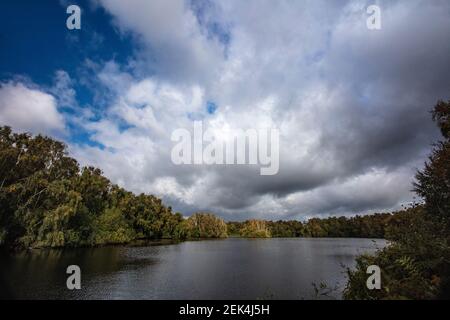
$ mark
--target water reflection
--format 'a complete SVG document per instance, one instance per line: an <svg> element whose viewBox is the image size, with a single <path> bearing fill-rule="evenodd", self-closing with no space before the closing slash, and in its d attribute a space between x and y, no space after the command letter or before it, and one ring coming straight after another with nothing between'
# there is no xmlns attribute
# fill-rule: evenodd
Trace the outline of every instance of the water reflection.
<svg viewBox="0 0 450 320"><path fill-rule="evenodd" d="M342 289L346 282L343 265L353 267L356 255L366 252L371 253L387 244L384 240L356 239L225 239L227 240L191 241L178 244L154 243L143 243L133 246L118 246L64 250L34 250L12 255L0 252L0 296L12 298L55 299L290 299L315 298L312 283L326 282L330 286L340 285ZM80 266L82 273L82 290L69 291L66 287L66 267L72 264ZM335 298L339 298L342 290L338 290L331 295Z"/></svg>

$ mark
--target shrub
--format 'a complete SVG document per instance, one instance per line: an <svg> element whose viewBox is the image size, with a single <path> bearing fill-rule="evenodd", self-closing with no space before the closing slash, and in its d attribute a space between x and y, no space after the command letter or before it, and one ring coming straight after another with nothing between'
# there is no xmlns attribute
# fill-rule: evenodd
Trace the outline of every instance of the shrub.
<svg viewBox="0 0 450 320"><path fill-rule="evenodd" d="M221 219L209 213L196 213L187 219L183 226L188 237L193 238L223 238L227 237L227 226L225 222Z"/></svg>
<svg viewBox="0 0 450 320"><path fill-rule="evenodd" d="M250 221L246 221L240 231L240 235L243 237L252 238L270 238L271 236L269 229L267 226L266 221L260 220L248 220Z"/></svg>

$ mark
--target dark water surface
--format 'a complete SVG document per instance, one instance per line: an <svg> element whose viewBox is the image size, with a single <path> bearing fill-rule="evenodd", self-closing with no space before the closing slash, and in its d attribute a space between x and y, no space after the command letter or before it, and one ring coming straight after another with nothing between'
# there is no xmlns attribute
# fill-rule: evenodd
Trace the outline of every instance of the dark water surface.
<svg viewBox="0 0 450 320"><path fill-rule="evenodd" d="M372 253L386 245L385 240L355 239L242 239L232 238L224 240L190 241L176 244L138 246L118 246L64 250L35 250L12 255L0 253L0 296L5 297L25 299L208 299L303 299L315 298L312 283L326 282L329 287L340 287L330 295L339 299L346 282L345 270L343 266L354 267L356 255L363 253ZM66 288L66 267L74 264L80 266L82 289L71 291Z"/></svg>

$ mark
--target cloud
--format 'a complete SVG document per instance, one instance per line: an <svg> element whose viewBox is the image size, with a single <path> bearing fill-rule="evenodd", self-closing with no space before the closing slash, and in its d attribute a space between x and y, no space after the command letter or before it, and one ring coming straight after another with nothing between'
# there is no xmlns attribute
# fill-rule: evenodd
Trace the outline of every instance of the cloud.
<svg viewBox="0 0 450 320"><path fill-rule="evenodd" d="M85 164L100 166L112 180L133 191L158 194L176 209L188 214L196 210L211 210L229 219L241 220L252 217L271 219L302 218L318 215L365 213L395 209L412 199L411 184L416 168L421 167L432 142L438 138L438 133L430 119L429 111L438 99L450 98L450 41L450 3L446 1L378 1L382 11L382 30L367 30L365 9L370 1L242 1L224 0L200 4L188 1L98 1L112 17L119 32L132 34L136 45L132 63L121 65L114 61L87 61L84 65L89 75L84 81L94 91L97 119L81 115L78 124L103 148L71 143L71 152ZM192 129L192 118L203 120L204 126L222 136L227 129L278 128L280 132L280 170L276 176L259 176L259 168L250 165L234 166L176 166L170 161L171 133L178 128ZM67 74L59 73L62 102L75 98ZM217 107L213 113L207 111L211 102Z"/></svg>
<svg viewBox="0 0 450 320"><path fill-rule="evenodd" d="M401 168L393 172L387 172L381 169L374 169L366 172L360 175L354 175L342 180L337 180L331 183L306 192L292 193L283 200L285 206L289 208L293 213L296 208L301 211L293 214L297 217L311 217L318 212L323 212L336 215L347 215L357 213L362 214L372 212L380 212L393 207L399 207L405 199L410 198L410 193L413 169Z"/></svg>
<svg viewBox="0 0 450 320"><path fill-rule="evenodd" d="M101 5L114 17L115 23L121 31L125 33L130 32L145 49L138 57L146 63L139 66L146 67L147 71L154 72L173 81L203 81L214 76L219 71L217 67L221 62L224 53L223 45L216 39L209 38L199 25L197 17L191 9L188 1L178 0L171 1L159 0L150 1L142 0L133 0L125 2L118 0L106 1L100 0Z"/></svg>
<svg viewBox="0 0 450 320"><path fill-rule="evenodd" d="M0 84L0 125L7 125L18 131L25 131L37 134L38 133L58 135L64 132L65 128L65 122L63 117L58 111L55 97L38 89L32 87L19 82L7 82Z"/></svg>
<svg viewBox="0 0 450 320"><path fill-rule="evenodd" d="M74 82L66 71L62 70L56 70L54 78L54 84L49 90L56 98L58 102L58 107L64 107L72 109L77 109L78 105L76 98L76 92L74 88Z"/></svg>

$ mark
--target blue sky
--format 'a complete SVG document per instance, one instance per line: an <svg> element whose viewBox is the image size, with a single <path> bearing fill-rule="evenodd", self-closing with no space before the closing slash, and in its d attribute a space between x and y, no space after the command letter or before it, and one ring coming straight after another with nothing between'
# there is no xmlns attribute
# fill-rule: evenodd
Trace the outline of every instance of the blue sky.
<svg viewBox="0 0 450 320"><path fill-rule="evenodd" d="M0 58L1 75L3 79L19 74L27 75L39 83L50 85L53 80L53 73L57 70L65 70L72 74L76 74L83 63L85 59L102 60L109 60L114 59L123 64L133 54L133 48L130 37L118 34L114 27L110 24L111 18L105 11L100 8L95 9L88 1L71 1L83 8L82 17L83 26L81 30L69 30L64 26L68 16L63 5L57 1L51 0L41 1L4 1L0 15L2 23L1 39L3 48L8 48L0 52Z"/></svg>
<svg viewBox="0 0 450 320"><path fill-rule="evenodd" d="M44 1L1 1L0 9L0 125L11 125L15 130L47 134L66 142L70 152L81 164L99 166L112 181L133 191L157 194L176 209L188 215L197 210L212 211L232 221L250 218L283 219L303 219L319 215L350 215L392 210L412 200L410 191L415 169L423 166L430 144L439 136L429 118L429 110L436 100L450 97L450 72L450 4L446 1L377 1L382 13L382 30L370 31L366 26L368 0L317 1L219 0L192 1L188 0L123 0ZM193 120L201 120L220 137L227 129L276 128L280 130L280 173L272 177L261 177L253 166L176 166L170 161L171 133L178 128L192 129ZM78 4L82 10L81 30L68 30L66 9L69 4Z"/></svg>
<svg viewBox="0 0 450 320"><path fill-rule="evenodd" d="M82 30L68 30L65 26L68 15L66 11L67 5L62 1L45 0L41 1L4 1L0 15L2 23L1 46L6 49L0 51L0 79L5 81L19 77L26 77L39 86L50 88L54 83L57 70L63 70L72 76L77 102L82 106L92 105L94 92L90 86L75 79L82 77L87 77L86 73L92 72L85 67L87 61L108 61L113 60L120 64L124 64L132 57L134 48L132 42L131 35L120 34L117 29L111 23L111 16L101 8L88 1L73 1L69 4L78 4L82 9ZM92 144L87 133L82 129L71 124L71 134L66 138L71 142ZM70 117L72 110L63 110L67 117ZM97 104L95 108L97 112L101 110L102 106Z"/></svg>
<svg viewBox="0 0 450 320"><path fill-rule="evenodd" d="M70 4L75 4L82 8L82 30L70 30L64 27L68 16L65 10L69 4L63 1L46 0L39 1L6 2L0 15L3 25L1 36L3 46L9 49L0 51L0 60L1 80L5 81L22 76L30 79L36 84L45 87L51 87L55 81L55 73L59 70L63 70L71 75L73 89L75 90L77 103L82 107L90 107L98 114L102 112L103 105L94 99L95 92L90 85L75 79L88 76L95 71L85 67L88 61L102 62L113 61L118 65L125 66L134 59L139 43L133 40L133 34L122 32L113 24L112 16L94 2L86 1L71 1ZM230 36L217 24L209 24L201 19L208 2L197 2L193 8L198 13L199 23L205 24L210 37L217 37L226 44ZM95 142L89 139L89 133L69 122L70 134L66 139L72 143L95 145L103 148L101 143ZM209 114L213 114L218 106L213 102L207 101L205 108ZM73 110L64 109L65 116L70 118ZM126 124L120 124L126 129ZM147 75L152 73L147 71Z"/></svg>

